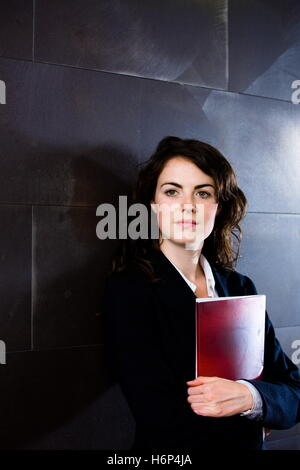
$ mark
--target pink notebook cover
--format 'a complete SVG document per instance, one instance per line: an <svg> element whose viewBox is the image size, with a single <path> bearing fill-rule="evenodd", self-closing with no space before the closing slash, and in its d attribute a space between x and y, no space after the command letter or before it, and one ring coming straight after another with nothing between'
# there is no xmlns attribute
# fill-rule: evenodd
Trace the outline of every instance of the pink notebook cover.
<svg viewBox="0 0 300 470"><path fill-rule="evenodd" d="M216 376L233 380L242 379L261 379L263 371L265 322L266 295L250 295L248 296L201 298L196 298L196 376Z"/></svg>

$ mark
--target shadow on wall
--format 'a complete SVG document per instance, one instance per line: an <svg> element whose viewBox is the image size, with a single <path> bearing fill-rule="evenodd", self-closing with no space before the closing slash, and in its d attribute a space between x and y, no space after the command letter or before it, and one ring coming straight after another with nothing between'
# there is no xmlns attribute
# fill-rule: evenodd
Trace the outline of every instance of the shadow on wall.
<svg viewBox="0 0 300 470"><path fill-rule="evenodd" d="M70 152L66 152L71 171L67 172L66 160L62 158L63 153L40 155L51 163L46 188L53 190L59 184L57 178L61 179L60 184L72 182L73 192L67 206L51 205L52 193L57 205L57 194L48 192L49 206L36 206L34 260L35 289L33 294L33 350L23 350L19 348L9 352L9 337L7 343L6 365L0 365L0 400L1 406L0 449L30 448L111 449L128 447L131 439L129 430L133 425L127 405L105 367L103 355L101 310L104 280L109 269L112 256L119 243L115 240L99 240L96 236L96 206L103 202L117 203L118 194L129 194L130 186L123 177L130 181L137 169L131 154L119 149L106 147L70 157ZM19 302L21 309L30 303L31 295L29 291ZM33 182L38 173L37 160L31 165ZM28 337L31 326L29 320L25 327L24 336ZM65 296L66 286L71 294ZM14 285L6 288L15 290Z"/></svg>

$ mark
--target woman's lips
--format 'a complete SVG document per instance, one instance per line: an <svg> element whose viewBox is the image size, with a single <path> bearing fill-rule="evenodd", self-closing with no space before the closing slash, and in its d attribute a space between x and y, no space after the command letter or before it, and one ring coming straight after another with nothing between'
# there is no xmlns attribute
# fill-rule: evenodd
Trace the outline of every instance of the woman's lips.
<svg viewBox="0 0 300 470"><path fill-rule="evenodd" d="M198 224L194 221L178 221L177 224L183 225L194 226L192 225L196 225Z"/></svg>

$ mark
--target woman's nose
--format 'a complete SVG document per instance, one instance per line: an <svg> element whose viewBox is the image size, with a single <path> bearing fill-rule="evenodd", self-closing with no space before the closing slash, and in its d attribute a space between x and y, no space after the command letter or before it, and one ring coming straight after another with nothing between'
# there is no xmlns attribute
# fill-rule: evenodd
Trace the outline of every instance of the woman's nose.
<svg viewBox="0 0 300 470"><path fill-rule="evenodd" d="M194 203L190 201L185 201L182 205L182 211L189 212L187 213L191 212L195 212L196 208Z"/></svg>

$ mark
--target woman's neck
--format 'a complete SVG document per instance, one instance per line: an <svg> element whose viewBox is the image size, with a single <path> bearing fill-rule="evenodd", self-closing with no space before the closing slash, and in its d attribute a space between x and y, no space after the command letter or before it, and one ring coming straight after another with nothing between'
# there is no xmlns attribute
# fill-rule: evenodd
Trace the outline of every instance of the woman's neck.
<svg viewBox="0 0 300 470"><path fill-rule="evenodd" d="M204 275L203 269L199 262L201 251L203 244L198 250L191 250L185 249L185 246L183 245L172 243L168 239L163 239L162 243L160 246L160 248L163 253L190 281L195 282Z"/></svg>

